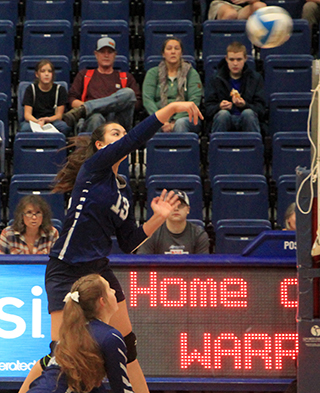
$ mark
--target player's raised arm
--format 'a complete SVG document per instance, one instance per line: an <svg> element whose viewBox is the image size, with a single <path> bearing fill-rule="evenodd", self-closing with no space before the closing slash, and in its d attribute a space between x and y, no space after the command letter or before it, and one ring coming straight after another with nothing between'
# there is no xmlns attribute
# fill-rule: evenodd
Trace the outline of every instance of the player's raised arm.
<svg viewBox="0 0 320 393"><path fill-rule="evenodd" d="M168 121L175 113L186 112L188 113L189 117L189 121L194 123L196 125L198 122L199 117L202 121L204 118L198 107L192 102L176 101L178 102L173 102L162 108L156 112L155 113L156 116L160 122L164 123Z"/></svg>

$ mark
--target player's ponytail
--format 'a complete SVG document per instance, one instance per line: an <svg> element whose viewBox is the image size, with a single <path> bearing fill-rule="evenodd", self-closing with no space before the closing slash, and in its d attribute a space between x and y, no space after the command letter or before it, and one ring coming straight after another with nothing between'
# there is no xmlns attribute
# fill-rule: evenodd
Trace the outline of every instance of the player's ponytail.
<svg viewBox="0 0 320 393"><path fill-rule="evenodd" d="M55 177L54 186L52 192L55 193L64 193L72 190L78 173L83 163L97 152L95 142L104 140L105 129L106 125L115 122L109 122L101 125L93 132L91 136L79 134L78 136L69 138L69 143L66 149L73 150L71 154L68 155L67 161Z"/></svg>
<svg viewBox="0 0 320 393"><path fill-rule="evenodd" d="M98 300L102 297L106 298L106 290L100 276L96 274L92 274L81 278L73 284L71 291L66 297L66 302L63 313L63 321L60 330L60 339L55 351L56 360L61 368L61 373L65 373L69 388L73 391L80 393L90 392L95 387L100 386L105 375L104 362L100 351L98 345L92 337L88 329L89 327L88 321L97 318Z"/></svg>

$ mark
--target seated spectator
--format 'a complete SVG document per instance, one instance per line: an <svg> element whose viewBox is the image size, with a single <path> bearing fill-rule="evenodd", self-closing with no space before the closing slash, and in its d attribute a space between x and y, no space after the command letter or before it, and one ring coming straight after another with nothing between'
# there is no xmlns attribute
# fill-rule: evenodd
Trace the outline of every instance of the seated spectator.
<svg viewBox="0 0 320 393"><path fill-rule="evenodd" d="M306 0L305 4L303 5L302 14L302 19L304 19L308 21L310 30L311 38L312 40L313 36L313 30L316 29L318 30L320 21L320 0Z"/></svg>
<svg viewBox="0 0 320 393"><path fill-rule="evenodd" d="M51 248L59 236L57 229L51 225L51 211L50 207L44 199L37 195L27 195L20 200L15 210L13 224L3 229L3 230L0 236L0 254L49 254Z"/></svg>
<svg viewBox="0 0 320 393"><path fill-rule="evenodd" d="M141 109L141 94L140 89L132 74L125 72L120 72L113 69L116 56L116 43L112 38L108 37L98 39L96 49L94 52L97 62L98 67L93 70L82 69L77 75L69 91L69 103L73 109L65 114L63 118L70 127L75 127L80 119L86 119L80 128L80 132L88 132L92 133L98 127L106 122L113 121L120 123L127 130L131 130L133 123L134 111Z"/></svg>
<svg viewBox="0 0 320 393"><path fill-rule="evenodd" d="M24 107L24 116L25 120L20 125L20 131L25 132L31 132L32 130L29 122L32 121L42 126L48 123L50 123L61 132L67 136L72 129L61 119L68 101L66 89L61 85L54 83L55 71L54 65L48 59L43 59L36 65L35 70L36 82L27 87L25 93L22 104Z"/></svg>
<svg viewBox="0 0 320 393"><path fill-rule="evenodd" d="M247 58L246 47L242 44L238 42L234 42L227 47L226 57L218 64L217 74L211 77L205 91L205 102L207 121L213 121L211 132L238 131L245 131L260 132L260 125L259 121L263 121L266 107L263 79L259 73L249 68L246 62Z"/></svg>
<svg viewBox="0 0 320 393"><path fill-rule="evenodd" d="M174 101L192 101L199 107L202 95L202 84L198 72L193 68L191 64L183 60L182 56L183 52L183 45L179 38L172 37L164 41L162 48L162 53L163 59L158 66L148 70L145 77L142 90L143 96L143 104L149 115L151 115L159 109ZM196 126L188 120L187 113L177 113L166 123L162 126L160 131L168 133L172 132L176 133L191 132L199 133L201 129L200 120Z"/></svg>
<svg viewBox="0 0 320 393"><path fill-rule="evenodd" d="M190 211L190 203L187 194L183 191L175 189L174 192L179 196L180 204L169 216L164 224L160 228L155 231L153 235L144 242L137 250L137 254L209 254L209 242L208 235L204 229L200 226L187 221L187 217Z"/></svg>
<svg viewBox="0 0 320 393"><path fill-rule="evenodd" d="M293 203L289 205L285 213L285 226L284 230L296 231L296 216L295 209L296 205L297 204Z"/></svg>
<svg viewBox="0 0 320 393"><path fill-rule="evenodd" d="M267 6L265 3L258 0L248 0L250 1L242 0L215 0L211 2L208 14L208 20L234 20L239 19L245 20L249 18L255 11L259 9Z"/></svg>

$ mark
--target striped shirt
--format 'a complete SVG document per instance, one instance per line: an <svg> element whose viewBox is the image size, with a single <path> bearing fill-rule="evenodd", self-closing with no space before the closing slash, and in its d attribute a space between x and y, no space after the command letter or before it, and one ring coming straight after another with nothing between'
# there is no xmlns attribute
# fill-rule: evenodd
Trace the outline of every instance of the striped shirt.
<svg viewBox="0 0 320 393"><path fill-rule="evenodd" d="M0 236L0 254L13 254L17 255L22 254L31 254L25 238L23 234L21 234L17 231L14 231L12 227L8 225L2 232ZM42 231L40 237L36 241L33 246L32 254L49 254L50 251L53 245L58 238L59 234L56 228L52 227L48 235Z"/></svg>

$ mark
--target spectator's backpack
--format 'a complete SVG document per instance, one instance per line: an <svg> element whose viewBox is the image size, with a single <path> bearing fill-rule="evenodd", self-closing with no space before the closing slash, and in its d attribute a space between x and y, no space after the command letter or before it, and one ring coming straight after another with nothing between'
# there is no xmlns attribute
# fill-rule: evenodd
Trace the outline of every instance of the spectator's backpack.
<svg viewBox="0 0 320 393"><path fill-rule="evenodd" d="M86 73L84 79L84 87L83 92L81 97L81 101L84 102L85 102L86 99L88 86L91 79L95 70L96 69L88 69ZM119 72L121 85L122 88L125 88L127 84L127 73L125 72Z"/></svg>

